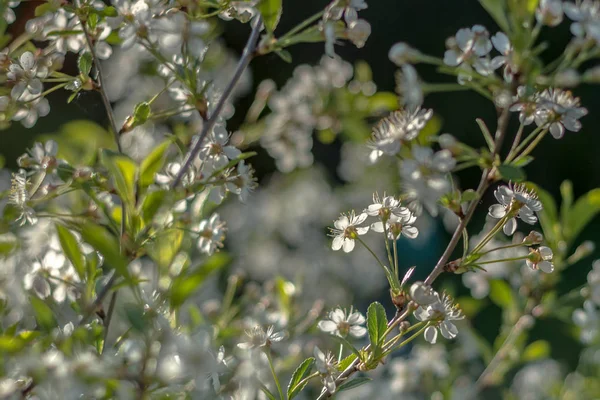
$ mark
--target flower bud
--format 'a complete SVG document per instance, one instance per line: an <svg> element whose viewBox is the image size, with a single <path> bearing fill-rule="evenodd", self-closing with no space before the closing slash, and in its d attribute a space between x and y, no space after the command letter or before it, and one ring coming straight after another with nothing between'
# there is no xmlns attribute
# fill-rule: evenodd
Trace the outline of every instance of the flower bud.
<svg viewBox="0 0 600 400"><path fill-rule="evenodd" d="M407 44L408 43L400 42L393 45L390 49L388 55L389 59L394 63L399 66L409 63L417 61L420 54L419 50L414 49Z"/></svg>

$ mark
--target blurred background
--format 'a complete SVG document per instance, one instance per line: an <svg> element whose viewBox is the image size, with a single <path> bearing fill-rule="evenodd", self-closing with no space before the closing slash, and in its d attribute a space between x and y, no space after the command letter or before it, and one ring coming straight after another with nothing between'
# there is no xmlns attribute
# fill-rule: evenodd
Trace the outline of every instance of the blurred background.
<svg viewBox="0 0 600 400"><path fill-rule="evenodd" d="M372 67L373 79L379 91L394 92L396 67L388 60L388 51L395 42L403 41L425 53L441 57L445 49L445 40L460 28L482 23L493 35L498 29L476 0L370 0L368 9L361 12L361 16L372 24L372 33L364 48L358 49L348 44L337 45L336 52L341 58L353 64L362 59ZM574 90L590 113L582 119L583 129L578 133L567 132L562 140L545 139L534 153L536 161L526 167L527 179L537 183L549 192L560 202L559 187L564 180L571 180L576 198L594 188L600 187L600 136L596 133L600 126L600 94L596 87L582 86ZM17 157L41 135L57 132L66 122L85 119L106 127L108 123L99 94L85 92L70 104L65 103L70 93L58 92L49 96L52 111L49 116L40 119L33 129L26 129L16 122L2 135L0 150L8 168L15 169ZM475 147L482 147L484 143L474 118L483 118L493 130L496 117L494 107L475 93L469 92L446 93L426 96L424 106L433 109L442 121L442 130ZM251 65L254 87L267 78L273 79L279 88L290 78L295 67L301 64L317 65L324 52L322 44L301 44L289 49L293 59L292 63L287 63L274 54L255 59ZM573 366L577 363L579 343L559 322L547 321L540 330L535 327L531 338L548 340L553 344L551 357ZM316 177L336 186L344 185L336 170L340 158L341 143L337 140L328 145L315 140L313 148L315 163L321 165ZM421 247L407 247L404 268L417 263L431 265L441 253L450 235L441 227L441 221L432 221L438 227ZM284 0L284 13L277 32L285 32L302 20L323 9L327 2L323 0ZM543 55L547 62L557 57L571 37L568 23L563 23L558 28L542 30L541 39L551 42L552 46ZM475 318L474 325L485 338L491 341L497 333L501 309L489 303ZM245 44L249 31L247 26L234 21L223 25L225 32L224 38L229 47L239 53ZM276 169L273 161L264 150L256 148L259 154L250 161L256 169L260 183L273 180ZM565 290L582 284L590 268L591 260L600 256L597 250L593 257L587 258L570 269L564 284ZM12 33L19 33L39 2L23 2L16 10L18 20L10 28ZM253 99L252 92L236 104L237 114L229 121L228 129L233 131L237 129ZM454 82L453 78L439 75L433 67L418 65L417 69L422 79L428 82ZM473 168L457 174L463 189L476 187L481 172ZM600 219L596 217L577 241L592 240L597 243L600 238ZM487 197L475 218L474 226L482 226L487 206L493 201ZM67 72L76 72L75 58L71 53L66 62ZM368 302L378 298L356 298L359 309L365 309ZM446 277L447 284L459 287L460 277ZM379 300L384 304L389 304L387 292L382 291ZM329 219L333 220L343 209L332 211ZM429 268L421 268L418 277L426 276ZM516 116L508 132L516 132ZM362 200L365 207L371 200L367 197Z"/></svg>

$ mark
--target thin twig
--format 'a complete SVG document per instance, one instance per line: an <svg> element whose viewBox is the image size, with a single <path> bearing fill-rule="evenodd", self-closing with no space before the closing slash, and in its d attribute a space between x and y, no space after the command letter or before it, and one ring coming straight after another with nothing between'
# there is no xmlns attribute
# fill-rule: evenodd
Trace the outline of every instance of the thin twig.
<svg viewBox="0 0 600 400"><path fill-rule="evenodd" d="M106 110L107 114L115 139L118 150L121 154L122 150L119 139L119 130L117 129L116 120L109 100L105 90L104 77L100 63L95 51L94 48L93 42L85 21L80 17L81 26L87 42L93 61L95 67L97 71L97 79L99 86L99 91Z"/></svg>
<svg viewBox="0 0 600 400"><path fill-rule="evenodd" d="M262 25L262 19L259 15L256 20L250 36L242 54L233 77L224 91L211 116L204 124L201 132L191 150L187 153L182 166L178 174L171 184L171 189L173 189L179 184L196 157L200 150L204 140L216 123L225 104L243 73L254 56L254 53Z"/></svg>

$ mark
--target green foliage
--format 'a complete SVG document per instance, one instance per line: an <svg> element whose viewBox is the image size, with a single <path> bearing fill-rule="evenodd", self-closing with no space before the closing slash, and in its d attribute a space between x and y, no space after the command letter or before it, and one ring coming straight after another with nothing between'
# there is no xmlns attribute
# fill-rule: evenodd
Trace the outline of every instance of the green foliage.
<svg viewBox="0 0 600 400"><path fill-rule="evenodd" d="M499 166L498 165L498 170L502 178L507 181L520 182L524 181L527 178L523 169L514 165L508 164L504 164Z"/></svg>
<svg viewBox="0 0 600 400"><path fill-rule="evenodd" d="M257 7L263 18L264 24L268 32L272 34L276 28L278 24L281 17L282 11L282 0L260 0L260 1Z"/></svg>
<svg viewBox="0 0 600 400"><path fill-rule="evenodd" d="M138 168L135 162L127 156L107 149L101 150L100 161L103 166L107 169L114 183L116 191L125 204L132 209L135 203L136 180L138 172Z"/></svg>
<svg viewBox="0 0 600 400"><path fill-rule="evenodd" d="M381 304L377 302L373 302L369 307L367 313L367 328L369 336L371 343L374 348L379 348L385 338L384 334L387 329L387 318L386 313L384 308Z"/></svg>
<svg viewBox="0 0 600 400"><path fill-rule="evenodd" d="M92 66L93 62L91 53L89 52L84 52L79 56L78 61L78 67L80 72L83 76L88 77L90 73Z"/></svg>
<svg viewBox="0 0 600 400"><path fill-rule="evenodd" d="M338 387L337 391L338 393L344 391L352 389L360 386L371 381L371 379L367 377L357 377L357 378L344 382L343 384Z"/></svg>
<svg viewBox="0 0 600 400"><path fill-rule="evenodd" d="M127 259L121 254L119 241L102 226L88 222L81 227L82 238L103 256L107 267L115 269L119 274L129 280L130 280L130 275L128 269L127 270L128 263Z"/></svg>
<svg viewBox="0 0 600 400"><path fill-rule="evenodd" d="M537 341L530 343L525 349L522 355L522 362L529 362L538 360L546 358L550 356L550 345L547 341L541 340L537 340Z"/></svg>
<svg viewBox="0 0 600 400"><path fill-rule="evenodd" d="M171 294L170 301L171 307L175 309L180 306L201 287L202 283L212 274L226 266L230 261L230 257L223 253L217 253L210 257L203 265L198 268L195 268L193 271L181 274L174 279L171 286Z"/></svg>
<svg viewBox="0 0 600 400"><path fill-rule="evenodd" d="M57 232L62 249L66 256L71 262L81 280L85 279L86 270L85 265L84 258L77 241L74 235L66 228L60 225L56 225Z"/></svg>
<svg viewBox="0 0 600 400"><path fill-rule="evenodd" d="M514 296L509 284L502 280L491 280L490 283L490 298L495 304L504 309L508 309L513 307L515 302Z"/></svg>
<svg viewBox="0 0 600 400"><path fill-rule="evenodd" d="M57 327L57 322L53 312L49 305L44 301L34 296L30 296L29 299L31 305L33 309L35 318L38 326L42 331L46 332L50 332Z"/></svg>
<svg viewBox="0 0 600 400"><path fill-rule="evenodd" d="M164 167L167 151L172 143L172 139L167 139L154 148L150 154L142 161L140 168L139 187L144 189L154 182L154 176Z"/></svg>
<svg viewBox="0 0 600 400"><path fill-rule="evenodd" d="M315 361L314 357L310 357L303 361L296 369L292 375L287 388L287 396L289 400L290 400L297 396L304 388L307 384L308 380L302 383L300 382L304 379L309 375L311 371Z"/></svg>

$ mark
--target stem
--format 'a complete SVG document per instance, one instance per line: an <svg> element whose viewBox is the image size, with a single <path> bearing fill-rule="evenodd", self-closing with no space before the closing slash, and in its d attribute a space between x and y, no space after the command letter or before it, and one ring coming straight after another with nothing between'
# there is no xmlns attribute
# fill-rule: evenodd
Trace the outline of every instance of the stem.
<svg viewBox="0 0 600 400"><path fill-rule="evenodd" d="M394 239L393 243L394 257L394 268L396 279L399 280L399 265L398 267L399 262L398 257L397 243Z"/></svg>
<svg viewBox="0 0 600 400"><path fill-rule="evenodd" d="M531 316L527 315L523 315L511 329L506 339L492 359L477 380L475 386L473 396L472 398L485 386L490 382L487 382L490 376L501 363L505 359L518 338L523 331L530 326L528 321Z"/></svg>
<svg viewBox="0 0 600 400"><path fill-rule="evenodd" d="M343 348L343 343L340 343L338 358L338 363L342 360L343 356L343 352L344 346Z"/></svg>
<svg viewBox="0 0 600 400"><path fill-rule="evenodd" d="M505 162L507 163L514 159L518 153L522 151L529 142L535 138L537 134L541 131L542 127L537 127L536 129L529 134L526 138L517 148L513 150L511 148L511 151L507 157Z"/></svg>
<svg viewBox="0 0 600 400"><path fill-rule="evenodd" d="M426 329L431 325L428 323L411 336L402 342L398 345L394 347L396 341L397 342L401 336L399 335L396 340L392 339L390 342L394 341L394 343L389 343L389 347L385 350L384 349L384 354L388 354L393 351L404 346L412 341L416 338L420 336L424 331Z"/></svg>
<svg viewBox="0 0 600 400"><path fill-rule="evenodd" d="M280 38L279 41L287 39L307 27L312 23L316 21L324 15L324 10L321 11L313 15L296 26L289 31Z"/></svg>
<svg viewBox="0 0 600 400"><path fill-rule="evenodd" d="M196 157L200 150L204 140L216 123L225 104L230 95L241 76L253 57L256 45L262 25L262 19L259 15L256 20L252 32L244 49L235 72L231 80L222 95L212 114L203 126L202 130L196 142L191 150L187 153L182 166L178 174L172 183L170 188L173 189L179 184Z"/></svg>
<svg viewBox="0 0 600 400"><path fill-rule="evenodd" d="M476 262L476 264L489 264L503 262L510 262L515 261L524 260L528 258L528 256L523 256L519 257L509 258L493 260L480 262Z"/></svg>
<svg viewBox="0 0 600 400"><path fill-rule="evenodd" d="M286 398L283 393L279 380L274 369L270 349L267 349L267 351L265 351L266 356L267 356L270 369L276 385L279 395L281 400L286 400Z"/></svg>
<svg viewBox="0 0 600 400"><path fill-rule="evenodd" d="M525 124L521 123L518 130L514 140L509 151L507 158L507 161L512 156L514 151L516 151L517 146L518 146L522 136L524 129L524 125Z"/></svg>
<svg viewBox="0 0 600 400"><path fill-rule="evenodd" d="M513 244L502 246L497 247L484 252L479 253L479 255L484 255L495 251L500 250L517 247L523 246L527 246L522 243L517 243Z"/></svg>
<svg viewBox="0 0 600 400"><path fill-rule="evenodd" d="M103 354L107 346L106 345L109 329L116 302L117 296L118 291L114 291L112 295L110 300L109 307L104 323L104 331L103 344L101 354Z"/></svg>
<svg viewBox="0 0 600 400"><path fill-rule="evenodd" d="M387 223L382 221L383 222L384 232L384 240L387 254L389 263L390 263L390 269L394 263L389 244L388 238ZM395 276L398 277L398 272L396 268L394 271L395 272Z"/></svg>
<svg viewBox="0 0 600 400"><path fill-rule="evenodd" d="M118 151L122 154L122 150L119 138L119 132L111 105L105 90L104 79L102 69L94 48L93 42L85 21L80 17L81 26L85 36L88 47L89 47L93 62L97 72L97 78L99 86L99 91L106 110L107 114L115 139Z"/></svg>
<svg viewBox="0 0 600 400"><path fill-rule="evenodd" d="M470 203L464 216L461 220L452 237L446 249L430 274L426 279L424 283L430 286L436 278L443 272L444 267L461 238L464 230L471 219L478 204L489 184L488 178L492 170L484 169L479 185L476 191L478 197ZM491 158L494 159L501 147L507 129L510 116L508 109L505 109L499 117L495 137L494 151Z"/></svg>
<svg viewBox="0 0 600 400"><path fill-rule="evenodd" d="M515 160L515 162L516 162L523 158L532 152L545 136L548 133L549 129L544 129L537 137Z"/></svg>
<svg viewBox="0 0 600 400"><path fill-rule="evenodd" d="M475 247L471 252L473 254L478 253L502 228L506 223L508 219L507 216L509 215L507 214L499 220L496 224L486 235Z"/></svg>
<svg viewBox="0 0 600 400"><path fill-rule="evenodd" d="M398 289L398 288L396 284L392 274L388 267L385 266L379 258L373 251L359 236L355 239L364 246L371 254L376 260L383 269L389 282L392 289Z"/></svg>
<svg viewBox="0 0 600 400"><path fill-rule="evenodd" d="M466 91L472 89L467 86L456 83L426 83L421 86L424 93L436 93L447 92Z"/></svg>

